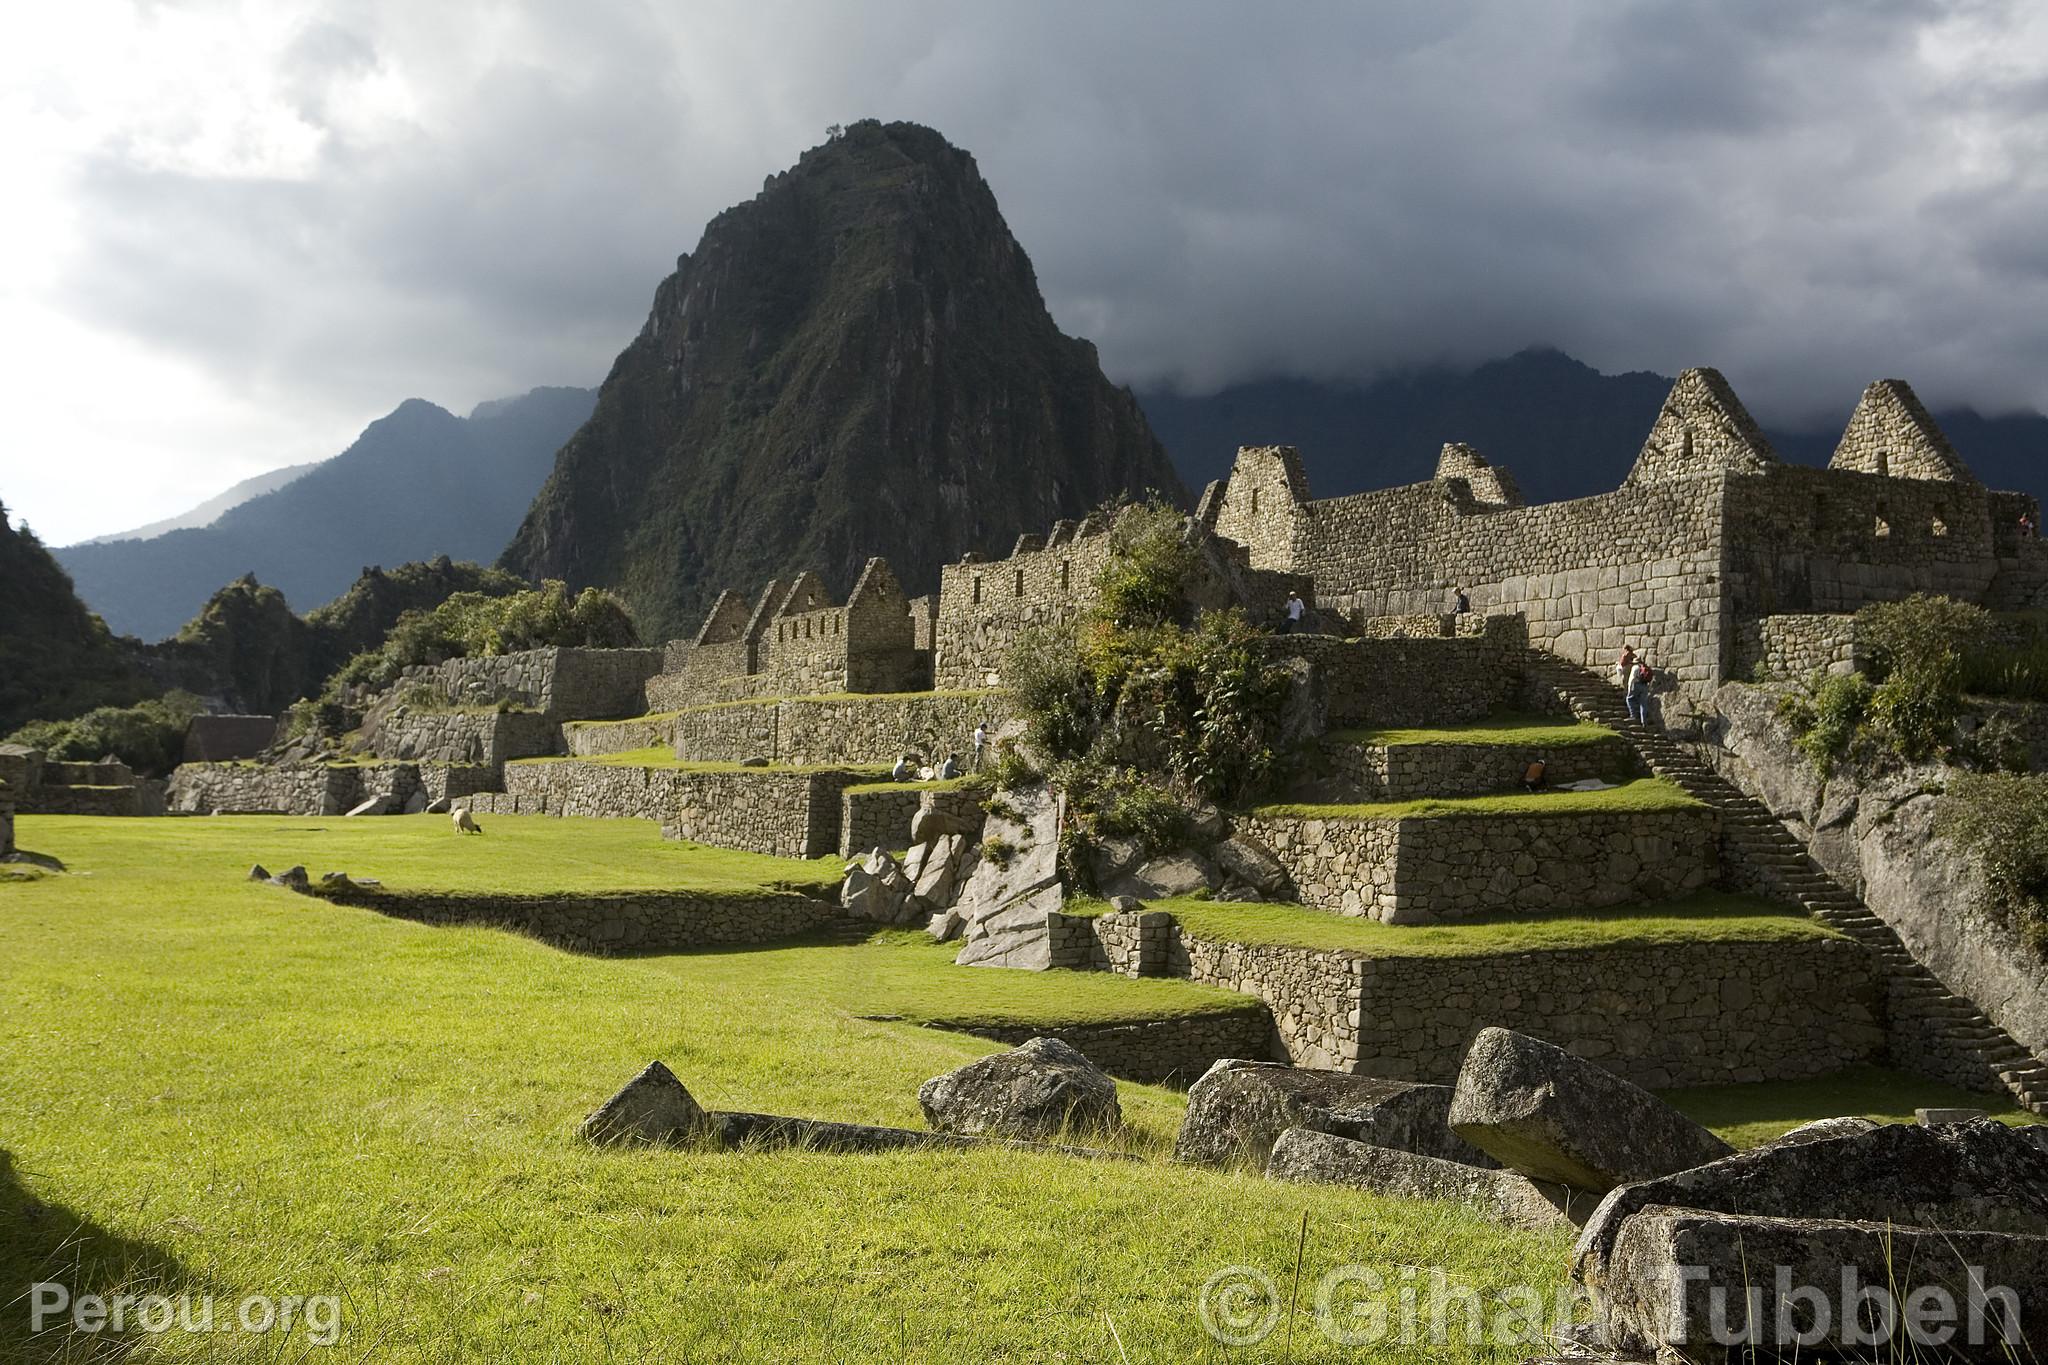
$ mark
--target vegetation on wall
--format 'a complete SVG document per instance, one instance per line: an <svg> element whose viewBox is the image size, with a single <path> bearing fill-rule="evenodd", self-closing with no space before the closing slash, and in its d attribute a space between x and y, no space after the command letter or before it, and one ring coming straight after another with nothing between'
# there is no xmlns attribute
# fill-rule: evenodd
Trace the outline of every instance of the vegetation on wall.
<svg viewBox="0 0 2048 1365"><path fill-rule="evenodd" d="M101 707L69 720L32 722L11 734L8 741L41 750L48 759L76 762L94 762L111 755L144 777L165 777L182 759L185 732L190 721L202 710L199 700L188 693L175 692L128 707Z"/></svg>
<svg viewBox="0 0 2048 1365"><path fill-rule="evenodd" d="M1856 637L1871 649L1871 674L1815 675L1801 692L1790 693L1780 701L1779 715L1793 728L1798 746L1823 776L1844 760L1861 765L1890 760L1921 761L1936 758L1966 766L2004 766L2012 747L2001 723L1988 723L1967 737L1960 730L1965 695L2025 696L2037 676L2048 693L2048 646L2038 640L2002 641L1994 636L1992 618L1981 607L1934 595L1916 594L1901 601L1868 606L1856 615Z"/></svg>
<svg viewBox="0 0 2048 1365"><path fill-rule="evenodd" d="M2048 774L1960 774L1950 783L1937 811L1936 832L1950 837L1980 860L1984 871L1986 909L2010 918L2034 953L2048 959Z"/></svg>
<svg viewBox="0 0 2048 1365"><path fill-rule="evenodd" d="M1240 611L1192 611L1187 593L1197 562L1178 510L1156 501L1123 509L1116 520L1094 607L1071 622L1022 633L1004 670L1033 750L1050 763L1050 777L1066 792L1071 825L1066 853L1070 870L1085 867L1085 847L1104 838L1132 837L1154 851L1185 841L1193 805L1242 800L1266 790L1282 773L1281 723L1290 683L1288 670L1267 660L1256 632Z"/></svg>

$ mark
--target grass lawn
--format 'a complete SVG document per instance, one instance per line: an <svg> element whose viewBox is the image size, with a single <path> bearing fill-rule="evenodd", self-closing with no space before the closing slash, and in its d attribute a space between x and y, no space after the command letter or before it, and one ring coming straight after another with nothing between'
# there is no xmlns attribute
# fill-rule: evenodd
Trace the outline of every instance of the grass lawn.
<svg viewBox="0 0 2048 1365"><path fill-rule="evenodd" d="M973 774L952 779L925 781L885 781L859 784L842 789L847 792L861 794L889 791L945 791L956 790L973 782Z"/></svg>
<svg viewBox="0 0 2048 1365"><path fill-rule="evenodd" d="M1737 1147L1756 1146L1817 1117L1856 1115L1887 1123L1912 1123L1915 1108L1954 1107L1985 1109L2002 1122L2016 1125L2043 1121L1998 1096L1953 1087L1913 1075L1866 1065L1809 1081L1687 1088L1661 1092L1666 1100Z"/></svg>
<svg viewBox="0 0 2048 1365"><path fill-rule="evenodd" d="M1561 1285L1568 1239L1497 1229L1455 1209L1148 1163L1120 1166L1005 1153L849 1155L593 1152L572 1137L576 1121L651 1058L663 1058L708 1105L918 1126L917 1085L996 1046L964 1035L854 1016L910 1010L919 972L958 974L962 998L998 1004L1016 991L1054 1002L1186 984L950 968L939 951L896 940L612 960L577 957L498 930L438 929L302 899L239 879L252 859L425 876L428 821L123 820L26 816L22 845L66 859L69 874L0 887L0 1148L0 1285L60 1279L80 1289L213 1293L228 1310L246 1294L343 1294L340 1350L303 1352L305 1336L170 1333L152 1341L153 1360L1117 1361L1216 1361L1278 1358L1216 1348L1197 1319L1199 1289L1214 1271L1245 1263L1289 1283L1303 1214L1309 1217L1296 1361L1353 1360L1312 1330L1309 1285L1336 1265L1440 1266L1477 1288ZM481 840L435 830L458 861L521 847L520 870L586 845L589 863L634 853L636 823L496 819ZM1139 1148L1158 1152L1185 1102L1172 1091L1121 1085ZM0 1357L84 1350L25 1339L27 1316L13 1287L0 1294ZM1466 1347L1415 1349L1408 1359L1518 1361L1525 1346Z"/></svg>
<svg viewBox="0 0 2048 1365"><path fill-rule="evenodd" d="M1344 729L1330 732L1325 738L1352 744L1384 747L1432 744L1554 749L1595 745L1619 739L1617 733L1599 724L1563 721L1550 717L1507 713L1465 726L1445 728Z"/></svg>
<svg viewBox="0 0 2048 1365"><path fill-rule="evenodd" d="M708 773L751 772L782 774L832 772L887 774L888 765L837 764L748 766L735 761L688 761L679 759L673 751L663 746L587 756L555 755L511 760L508 766L579 763L607 766L649 768Z"/></svg>
<svg viewBox="0 0 2048 1365"><path fill-rule="evenodd" d="M1328 804L1282 803L1258 806L1255 815L1317 819L1449 818L1500 815L1624 812L1639 813L1705 809L1705 805L1665 779L1641 778L1605 790L1586 792L1562 791L1506 794L1453 799L1429 798L1397 802Z"/></svg>
<svg viewBox="0 0 2048 1365"><path fill-rule="evenodd" d="M1162 1087L1119 1086L1138 1163L1104 1164L1013 1153L815 1154L593 1151L573 1138L576 1121L651 1058L663 1058L707 1105L921 1127L916 1087L996 1045L910 1022L924 1017L1099 1018L1208 1009L1231 998L1180 982L952 968L951 951L893 931L854 945L815 943L613 960L580 957L495 929L431 928L242 881L251 860L482 889L609 889L599 874L775 879L807 865L662 844L642 822L496 818L483 838L458 839L442 820L120 819L27 816L18 822L22 846L65 859L69 872L0 888L0 1292L0 1359L85 1358L92 1339L28 1338L23 1288L50 1279L79 1291L214 1295L226 1324L246 1295L341 1295L338 1349L308 1350L306 1334L169 1331L148 1344L150 1360L1277 1362L1282 1345L1228 1352L1204 1335L1197 1312L1202 1284L1227 1266L1254 1266L1286 1292L1301 1254L1292 1361L1518 1361L1539 1351L1521 1343L1392 1346L1370 1355L1325 1341L1310 1318L1316 1279L1340 1265L1370 1266L1397 1292L1403 1267L1443 1267L1453 1285L1560 1291L1569 1238L1499 1229L1451 1207L1177 1167L1161 1159L1185 1100ZM1833 1114L1843 1095L1825 1085L1687 1092L1681 1102L1732 1132ZM1947 1098L1897 1076L1854 1082L1895 1109Z"/></svg>
<svg viewBox="0 0 2048 1365"><path fill-rule="evenodd" d="M1466 957L1521 952L1643 946L1695 942L1787 942L1839 936L1802 913L1756 898L1709 891L1666 904L1571 915L1504 917L1437 926L1395 925L1293 905L1171 900L1148 903L1148 908L1170 911L1187 931L1201 938L1250 944L1351 951L1378 957ZM1091 902L1069 913L1107 910L1101 902Z"/></svg>

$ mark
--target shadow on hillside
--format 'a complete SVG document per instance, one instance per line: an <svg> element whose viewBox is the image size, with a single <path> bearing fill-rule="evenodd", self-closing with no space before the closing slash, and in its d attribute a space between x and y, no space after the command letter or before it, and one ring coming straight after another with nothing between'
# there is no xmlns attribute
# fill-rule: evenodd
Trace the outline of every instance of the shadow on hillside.
<svg viewBox="0 0 2048 1365"><path fill-rule="evenodd" d="M84 1295L191 1296L195 1299L213 1292L166 1251L152 1243L111 1232L70 1208L45 1202L28 1190L10 1152L0 1147L0 1357L37 1362L104 1361L128 1359L140 1345L141 1333L76 1332L69 1311L57 1311L45 1318L42 1332L31 1331L34 1287L41 1284L62 1285L74 1301Z"/></svg>

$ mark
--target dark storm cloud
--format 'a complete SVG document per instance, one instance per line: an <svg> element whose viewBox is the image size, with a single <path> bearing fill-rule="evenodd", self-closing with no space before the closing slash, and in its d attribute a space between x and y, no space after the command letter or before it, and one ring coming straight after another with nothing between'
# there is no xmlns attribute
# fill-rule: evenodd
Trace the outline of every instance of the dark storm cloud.
<svg viewBox="0 0 2048 1365"><path fill-rule="evenodd" d="M1473 3L1420 6L795 5L527 6L513 23L492 7L341 8L290 43L279 70L286 101L328 137L308 175L291 180L203 179L104 156L81 177L87 245L68 292L76 307L268 393L381 406L405 394L476 398L546 382L593 382L639 325L654 285L717 210L749 196L832 123L869 115L927 121L978 155L1063 327L1093 337L1116 378L1199 388L1275 372L1351 378L1435 360L1474 361L1546 341L1610 369L1718 364L1760 411L1781 421L1842 409L1869 378L1900 373L1936 402L2048 406L2048 53L2019 3ZM349 99L380 78L413 90L414 108L366 131L346 118Z"/></svg>

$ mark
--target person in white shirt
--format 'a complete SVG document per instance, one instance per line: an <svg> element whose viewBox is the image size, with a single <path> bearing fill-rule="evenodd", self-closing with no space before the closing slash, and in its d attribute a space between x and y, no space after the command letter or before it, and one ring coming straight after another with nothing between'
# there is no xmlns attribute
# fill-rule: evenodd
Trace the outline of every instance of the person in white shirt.
<svg viewBox="0 0 2048 1365"><path fill-rule="evenodd" d="M972 741L973 769L978 772L983 766L988 737L987 728L985 722L977 725L973 733Z"/></svg>
<svg viewBox="0 0 2048 1365"><path fill-rule="evenodd" d="M1305 605L1298 591L1291 591L1286 602L1284 633L1294 633L1300 630L1305 610Z"/></svg>

